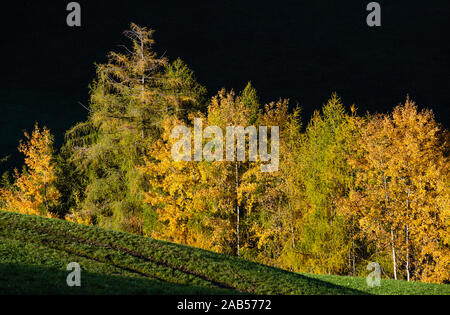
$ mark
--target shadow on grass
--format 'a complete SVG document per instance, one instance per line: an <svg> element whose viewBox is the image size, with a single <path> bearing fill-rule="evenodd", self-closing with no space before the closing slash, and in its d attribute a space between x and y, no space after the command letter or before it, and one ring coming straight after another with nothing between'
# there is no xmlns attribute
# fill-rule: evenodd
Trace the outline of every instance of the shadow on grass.
<svg viewBox="0 0 450 315"><path fill-rule="evenodd" d="M265 279L265 283L277 283L279 288L290 288L293 292L290 294L315 295L368 295L369 293L337 284L318 279L304 275L287 271L279 268L268 266L239 259L233 264L235 268L240 270L247 269L258 270L258 273L263 275L265 274L269 275ZM266 289L270 292L270 286Z"/></svg>
<svg viewBox="0 0 450 315"><path fill-rule="evenodd" d="M158 295L186 295L197 294L201 295L216 294L236 294L237 292L221 289L203 287L197 286L177 284L139 277L127 277L120 275L106 275L83 271L81 273L81 287L69 287L66 282L66 278L70 272L58 269L31 265L9 264L0 264L0 294L13 295L32 295L63 294L114 295L143 295L147 294Z"/></svg>
<svg viewBox="0 0 450 315"><path fill-rule="evenodd" d="M192 265L196 265L205 274L215 275L214 280L226 283L245 292L252 292L263 295L268 294L278 295L282 294L305 295L368 295L370 293L312 277L249 261L232 256L223 254L219 254L209 251L173 243L166 243L167 246L179 250L180 255L184 255L185 263Z"/></svg>

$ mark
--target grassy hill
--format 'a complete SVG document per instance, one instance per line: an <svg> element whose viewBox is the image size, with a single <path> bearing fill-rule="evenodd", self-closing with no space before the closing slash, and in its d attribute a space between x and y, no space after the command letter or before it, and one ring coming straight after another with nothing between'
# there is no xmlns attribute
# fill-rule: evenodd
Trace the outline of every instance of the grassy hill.
<svg viewBox="0 0 450 315"><path fill-rule="evenodd" d="M79 225L64 221L4 212L0 212L0 294L208 294L401 294L450 294L450 285L442 285L419 283L409 283L383 279L380 288L368 288L364 278L298 274L199 249L99 228ZM78 262L82 269L82 287L67 287L66 280L68 273L65 268L69 262Z"/></svg>

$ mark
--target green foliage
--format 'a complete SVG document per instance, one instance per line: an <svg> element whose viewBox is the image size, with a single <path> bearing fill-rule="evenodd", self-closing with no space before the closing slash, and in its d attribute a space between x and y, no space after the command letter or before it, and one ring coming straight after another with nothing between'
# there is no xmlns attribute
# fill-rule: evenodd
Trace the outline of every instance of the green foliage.
<svg viewBox="0 0 450 315"><path fill-rule="evenodd" d="M108 63L97 65L97 77L91 86L90 114L87 121L78 124L66 133L66 142L61 154L59 171L61 188L64 193L63 204L70 212L69 217L79 217L101 226L142 234L144 225L149 226L143 219L154 217L154 211L143 202L143 191L146 185L142 174L138 171L149 145L159 137L163 120L173 115L185 120L190 111L202 108L206 89L196 82L193 72L179 58L172 63L163 57L157 57L152 48L154 42L152 38L153 31L132 24L130 30L124 33L133 44L126 54L110 52Z"/></svg>
<svg viewBox="0 0 450 315"><path fill-rule="evenodd" d="M351 248L351 239L349 233L351 226L345 217L338 213L338 204L341 198L346 195L351 179L351 171L346 162L345 151L353 144L348 131L349 127L349 119L339 98L334 94L322 110L322 114L316 112L306 130L304 139L300 147L300 159L299 164L303 185L303 197L308 208L304 213L300 224L301 234L298 246L300 255L300 270L311 272L332 273L342 273L346 271L347 258Z"/></svg>

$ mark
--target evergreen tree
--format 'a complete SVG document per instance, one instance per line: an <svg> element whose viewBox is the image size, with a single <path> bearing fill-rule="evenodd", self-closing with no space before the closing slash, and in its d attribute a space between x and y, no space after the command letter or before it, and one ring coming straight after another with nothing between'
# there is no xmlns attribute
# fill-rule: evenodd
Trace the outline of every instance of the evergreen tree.
<svg viewBox="0 0 450 315"><path fill-rule="evenodd" d="M153 217L155 211L143 203L143 192L146 182L137 168L143 163L148 146L160 136L162 121L168 117L186 117L189 111L201 107L205 89L197 83L192 71L180 60L171 63L164 57L158 57L153 48L154 43L152 30L131 23L131 28L123 34L131 40L132 46L126 49L126 53L111 52L108 56L108 63L97 65L97 77L91 86L91 96L88 121L76 125L66 133L66 143L63 151L66 156L66 164L61 171L80 175L83 179L64 180L60 185L66 187L72 185L80 191L66 198L68 204L75 204L72 215L86 219L102 226L142 234L144 217Z"/></svg>
<svg viewBox="0 0 450 315"><path fill-rule="evenodd" d="M322 109L322 114L316 112L306 130L304 140L301 145L299 166L302 173L303 186L306 209L300 223L301 235L298 247L302 272L341 273L348 269L347 260L352 248L351 233L351 227L346 216L338 211L341 198L346 196L351 180L351 170L346 161L346 152L352 144L352 139L345 139L344 135L350 135L349 130L348 117L341 101L335 93Z"/></svg>

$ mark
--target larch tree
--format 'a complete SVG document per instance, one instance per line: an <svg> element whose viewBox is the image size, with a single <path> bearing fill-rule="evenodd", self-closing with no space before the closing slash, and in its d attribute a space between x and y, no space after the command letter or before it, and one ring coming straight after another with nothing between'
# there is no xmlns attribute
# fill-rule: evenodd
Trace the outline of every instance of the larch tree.
<svg viewBox="0 0 450 315"><path fill-rule="evenodd" d="M360 126L361 135L358 145L361 154L349 159L350 164L355 167L357 180L356 185L350 195L350 202L354 203L353 209L358 209L361 237L374 241L377 252L382 255L390 253L392 264L392 273L396 280L404 270L405 279L427 279L430 275L428 270L440 270L433 276L441 281L448 279L448 258L449 248L445 241L448 236L448 224L445 220L445 207L448 202L445 192L445 182L448 177L448 157L445 153L448 139L442 135L446 134L435 121L432 112L427 110L419 111L415 103L408 99L405 104L396 107L391 115L375 115L361 121Z"/></svg>
<svg viewBox="0 0 450 315"><path fill-rule="evenodd" d="M353 145L348 138L345 142L343 135L351 135L346 130L348 126L348 116L339 97L335 93L324 106L321 113L316 112L308 126L300 150L300 160L299 167L302 173L303 197L306 203L306 210L302 216L301 229L301 237L298 250L301 261L302 271L311 272L342 273L347 267L346 261L352 245L351 234L351 227L346 216L338 211L340 200L347 195L352 176L350 167L346 161L347 146Z"/></svg>
<svg viewBox="0 0 450 315"><path fill-rule="evenodd" d="M140 169L149 183L148 190L144 192L144 202L149 204L157 210L157 218L147 218L144 227L144 234L160 239L212 250L220 250L219 243L213 236L213 229L215 224L222 226L226 222L218 222L208 210L207 201L209 197L205 192L208 182L198 162L181 160L177 161L173 160L172 149L178 139L172 137L172 130L178 126L183 125L183 122L175 118L166 120L163 124L163 132L160 139L151 145L144 164Z"/></svg>
<svg viewBox="0 0 450 315"><path fill-rule="evenodd" d="M393 152L389 167L391 173L392 185L398 203L397 207L400 213L396 216L403 233L402 259L408 282L411 278L420 279L427 279L427 275L423 271L432 265L435 269L434 278L442 281L450 279L449 248L445 244L445 235L449 233L448 224L445 220L445 205L438 202L440 196L446 194L439 188L448 176L448 159L445 154L448 139L443 138L444 133L442 128L434 119L433 113L428 110L419 111L417 105L408 98L404 105L396 107L392 113L391 124Z"/></svg>
<svg viewBox="0 0 450 315"><path fill-rule="evenodd" d="M237 96L234 91L226 92L224 88L212 99L208 107L206 126L217 126L223 131L222 136L226 147L221 149L225 156L204 165L210 175L210 188L214 193L216 197L214 204L213 202L214 211L218 213L225 218L228 217L230 222L236 227L229 231L222 231L225 239L230 240L231 237L230 232L234 231L235 239L231 240L234 245L234 250L228 248L229 252L240 256L242 247L245 247L245 240L247 237L243 240L243 235L248 233L247 229L242 229L247 225L246 216L245 205L247 201L242 193L242 189L250 178L245 175L250 168L252 162L247 159L243 161L238 161L237 127L246 128L258 123L257 119L259 114L259 102L256 93L251 84L247 84L244 90ZM245 135L245 139L249 139L251 135ZM227 137L229 129L231 137Z"/></svg>
<svg viewBox="0 0 450 315"><path fill-rule="evenodd" d="M66 142L64 147L66 166L64 172L69 174L78 173L78 177L61 183L63 187L72 186L77 187L78 193L67 200L75 212L73 216L88 217L94 224L135 233L143 233L144 217L149 217L153 210L142 201L146 183L138 169L143 163L150 144L161 136L162 122L169 117L186 118L189 112L197 108L201 108L206 90L196 82L193 72L179 59L171 63L164 56L159 57L154 50L153 30L138 26L132 23L130 29L124 32L125 36L131 40L131 47L124 47L125 53L112 52L108 54L108 63L97 65L97 77L91 86L91 94L88 120L78 124L66 133Z"/></svg>
<svg viewBox="0 0 450 315"><path fill-rule="evenodd" d="M25 132L26 141L21 141L18 150L25 155L25 165L21 174L16 168L14 175L15 179L14 183L10 189L0 189L1 196L4 201L4 205L3 210L11 211L26 214L31 214L49 216L54 216L52 212L57 204L60 195L55 185L56 178L54 162L53 137L48 128L44 126L40 131L37 122L31 135Z"/></svg>
<svg viewBox="0 0 450 315"><path fill-rule="evenodd" d="M296 211L295 202L292 198L296 190L294 186L295 175L296 150L295 146L298 142L300 137L299 110L297 109L292 115L288 114L288 100L280 100L266 105L260 115L258 121L260 126L265 126L269 129L276 126L280 131L278 142L280 159L278 170L270 172L261 172L261 161L251 164L249 169L244 176L244 184L241 190L247 201L246 208L249 234L250 238L247 242L248 258L258 262L278 266L285 266L282 257L286 247L290 247L295 240L295 219ZM272 139L267 139L268 147L272 147Z"/></svg>

